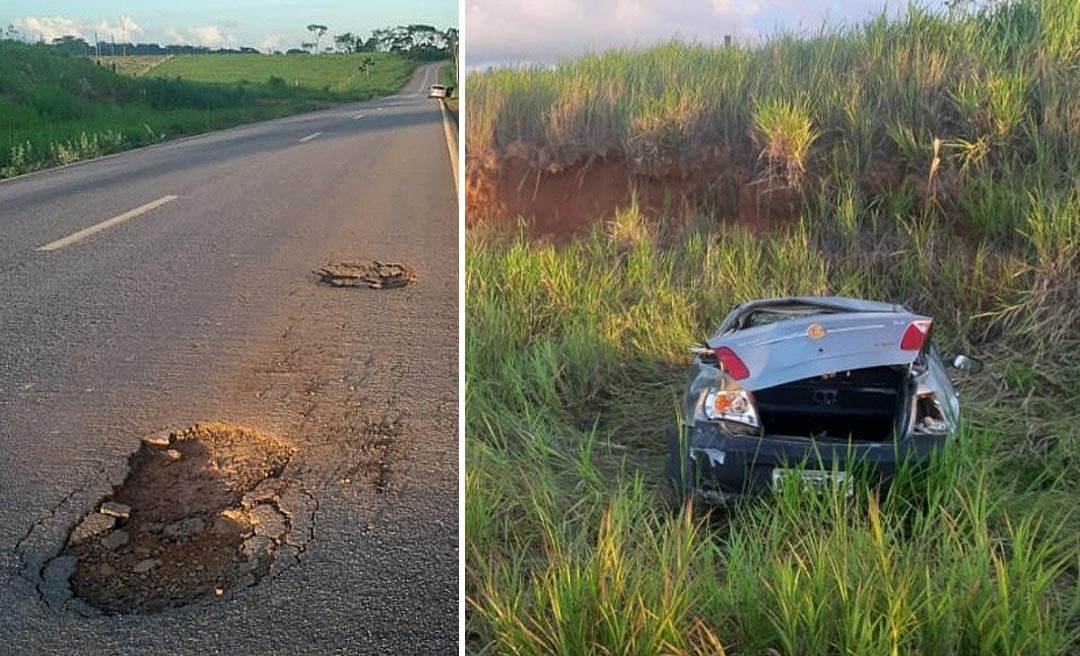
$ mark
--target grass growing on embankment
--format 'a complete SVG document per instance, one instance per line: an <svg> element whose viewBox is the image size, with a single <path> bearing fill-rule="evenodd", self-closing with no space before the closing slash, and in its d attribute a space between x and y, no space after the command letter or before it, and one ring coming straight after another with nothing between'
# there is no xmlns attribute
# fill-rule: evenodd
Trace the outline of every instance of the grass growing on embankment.
<svg viewBox="0 0 1080 656"><path fill-rule="evenodd" d="M961 244L940 228L896 223L878 232L843 238L842 226L820 216L772 235L754 235L738 227L656 228L633 211L565 248L471 236L467 257L466 428L466 501L467 589L472 647L490 653L717 653L721 645L731 653L836 654L946 653L1059 654L1076 639L1080 526L1073 502L1080 492L1080 398L1080 342L1074 325L1056 342L1022 332L1043 310L1032 295L1033 275L1013 275L1019 256ZM701 343L735 302L786 294L842 294L904 302L937 318L935 333L944 350L963 348L988 363L984 375L959 380L968 429L927 480L912 479L882 502L863 489L853 501L808 498L793 490L707 522L670 512L662 476L664 426L674 423L690 345Z"/></svg>
<svg viewBox="0 0 1080 656"><path fill-rule="evenodd" d="M185 81L220 84L265 84L273 77L288 87L339 94L353 100L397 92L417 64L403 57L384 53L354 53L350 54L294 55L215 54L173 57L153 70L153 75L169 78L177 77ZM366 59L374 62L365 72L360 68Z"/></svg>
<svg viewBox="0 0 1080 656"><path fill-rule="evenodd" d="M121 76L84 58L63 55L45 47L0 40L0 178L107 154L172 138L328 106L334 103L361 100L395 92L407 81L416 63L396 56L378 55L369 75L358 74L352 61L338 62L343 56L316 57L294 57L304 61L279 68L276 60L288 58L254 55L177 57L159 66L152 75L135 79ZM192 77L215 78L198 81L159 76L162 68L174 65ZM301 84L275 75L274 71L300 76Z"/></svg>
<svg viewBox="0 0 1080 656"><path fill-rule="evenodd" d="M484 234L482 225L470 233L466 269L466 560L470 649L487 653L1062 654L1080 645L1080 520L1074 508L1080 483L1080 207L1078 114L1080 79L1080 11L1071 2L1012 3L993 13L942 18L916 10L895 25L884 21L806 40L780 37L755 49L669 46L643 53L617 52L566 64L553 71L495 72L469 78L468 147L543 150L555 158L620 149L675 158L715 145L793 195L791 220L770 233L718 221L727 208L703 208L695 217L653 221L631 208L564 248ZM935 337L944 351L963 350L982 358L988 369L977 377L958 376L967 427L925 479L901 477L900 492L882 500L861 488L853 501L806 497L791 489L705 521L670 511L662 480L663 428L675 422L688 354L737 302L787 294L838 294L901 302L936 318Z"/></svg>
<svg viewBox="0 0 1080 656"><path fill-rule="evenodd" d="M758 45L718 47L673 43L643 51L615 50L563 62L552 68L499 69L469 74L466 146L473 167L509 156L526 157L541 168L570 166L596 157L624 157L635 172L697 171L714 164L717 183L743 174L768 186L869 192L913 180L911 192L933 197L963 226L1002 238L1013 233L1027 198L1006 191L1016 185L1039 190L1073 183L1080 169L1080 5L1072 0L1018 0L981 13L938 14L912 6L897 22L883 16L873 21L804 38L782 35Z"/></svg>

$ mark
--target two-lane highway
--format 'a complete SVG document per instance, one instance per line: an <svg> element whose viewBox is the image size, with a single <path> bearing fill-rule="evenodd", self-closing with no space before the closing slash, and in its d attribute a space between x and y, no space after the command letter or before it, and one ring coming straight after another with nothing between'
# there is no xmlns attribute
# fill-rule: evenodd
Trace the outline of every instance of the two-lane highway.
<svg viewBox="0 0 1080 656"><path fill-rule="evenodd" d="M425 93L437 70L425 65L402 93L391 97L222 131L0 182L0 608L0 652L17 654L456 653L457 640L457 200L439 108ZM84 616L62 599L43 600L40 568L59 551L72 524L125 477L127 458L146 434L205 420L235 421L275 433L298 447L285 474L303 485L311 504L303 509L306 544L296 564L246 590L151 615ZM416 283L404 289L377 291L320 287L310 271L330 260L378 259L408 262L419 272Z"/></svg>

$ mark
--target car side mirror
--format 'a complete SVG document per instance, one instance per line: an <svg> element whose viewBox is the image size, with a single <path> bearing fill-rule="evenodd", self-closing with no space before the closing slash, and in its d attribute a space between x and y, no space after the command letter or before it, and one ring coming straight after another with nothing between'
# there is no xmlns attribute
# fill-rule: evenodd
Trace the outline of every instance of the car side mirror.
<svg viewBox="0 0 1080 656"><path fill-rule="evenodd" d="M979 374L983 369L983 363L979 360L963 354L958 354L951 360L951 366L960 371L971 374Z"/></svg>

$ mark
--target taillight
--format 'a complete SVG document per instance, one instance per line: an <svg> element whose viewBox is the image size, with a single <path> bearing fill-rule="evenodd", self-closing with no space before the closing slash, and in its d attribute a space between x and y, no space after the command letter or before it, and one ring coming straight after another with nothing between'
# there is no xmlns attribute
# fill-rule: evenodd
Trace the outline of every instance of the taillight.
<svg viewBox="0 0 1080 656"><path fill-rule="evenodd" d="M908 327L903 335L900 344L900 349L906 351L921 351L929 332L932 321L928 320L918 320L912 322Z"/></svg>
<svg viewBox="0 0 1080 656"><path fill-rule="evenodd" d="M759 424L752 393L737 389L717 390L705 395L702 409L709 420L718 420L726 422L731 422L757 428Z"/></svg>
<svg viewBox="0 0 1080 656"><path fill-rule="evenodd" d="M748 369L741 359L728 347L720 347L714 350L717 360L723 365L723 370L736 380L741 380L749 377L750 373Z"/></svg>

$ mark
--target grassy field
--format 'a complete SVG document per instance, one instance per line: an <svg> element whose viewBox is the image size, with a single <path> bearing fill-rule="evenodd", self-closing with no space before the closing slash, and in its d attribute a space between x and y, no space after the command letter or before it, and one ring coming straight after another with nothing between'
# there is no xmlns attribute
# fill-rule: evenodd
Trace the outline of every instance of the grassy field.
<svg viewBox="0 0 1080 656"><path fill-rule="evenodd" d="M896 23L881 21L805 39L779 36L760 46L719 49L673 44L642 52L618 51L564 63L553 70L496 71L468 77L467 146L469 157L543 151L564 165L602 153L634 161L646 171L662 160L693 166L719 159L738 162L797 198L790 222L764 233L724 220L724 208L703 208L692 216L646 217L634 207L598 220L590 235L559 247L532 242L526 225L516 237L476 227L469 234L466 269L466 586L470 651L495 654L1080 654L1080 520L1075 509L1080 480L1080 211L1080 8L1068 1L1015 2L991 13L939 16L915 9ZM662 479L663 428L674 423L689 354L736 302L786 294L841 294L901 302L936 318L935 335L943 351L966 350L988 365L983 375L958 378L967 423L959 441L936 461L928 477L901 476L898 493L882 499L863 486L852 500L800 495L796 489L714 514L676 511Z"/></svg>
<svg viewBox="0 0 1080 656"><path fill-rule="evenodd" d="M107 154L180 136L393 93L407 81L416 64L398 56L378 55L369 75L357 73L354 59L339 55L286 57L247 55L177 57L161 63L148 75L131 78L84 58L70 57L42 47L0 40L0 178Z"/></svg>
<svg viewBox="0 0 1080 656"><path fill-rule="evenodd" d="M149 74L158 66L173 57L168 55L134 55L130 56L113 56L91 57L92 61L99 64L108 69L130 77L138 77Z"/></svg>
<svg viewBox="0 0 1080 656"><path fill-rule="evenodd" d="M353 54L303 55L196 55L175 57L155 68L152 75L203 83L226 84L266 84L274 77L288 87L339 94L355 99L396 92L415 66L414 62L386 53L357 53ZM369 57L375 62L368 73L360 72L360 64Z"/></svg>

